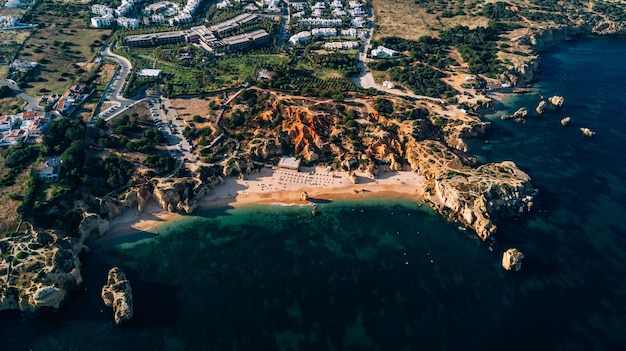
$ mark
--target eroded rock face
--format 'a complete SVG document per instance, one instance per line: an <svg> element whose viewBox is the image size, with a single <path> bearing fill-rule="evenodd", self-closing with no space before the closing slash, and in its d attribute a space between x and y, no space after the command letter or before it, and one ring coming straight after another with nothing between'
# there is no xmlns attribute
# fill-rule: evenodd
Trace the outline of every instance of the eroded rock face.
<svg viewBox="0 0 626 351"><path fill-rule="evenodd" d="M231 176L245 173L249 174L254 167L254 166L249 160L237 159L227 165L223 169L223 176Z"/></svg>
<svg viewBox="0 0 626 351"><path fill-rule="evenodd" d="M434 196L444 211L448 211L464 224L474 229L482 240L486 240L496 231L496 227L493 223L493 219L518 216L528 212L532 207L532 201L536 191L530 185L530 176L518 169L512 161L506 161L501 163L484 165L479 167L472 172L464 173L449 173L438 177L434 184Z"/></svg>
<svg viewBox="0 0 626 351"><path fill-rule="evenodd" d="M198 179L192 178L182 178L169 182L162 182L155 186L153 194L154 198L162 208L170 212L177 212L187 214L191 213L198 207L198 200L208 194L209 188Z"/></svg>
<svg viewBox="0 0 626 351"><path fill-rule="evenodd" d="M82 241L71 237L63 237L57 232L51 230L45 231L36 231L30 228L27 232L13 237L0 240L0 253L4 258L0 262L0 310L11 309L16 309L26 312L32 312L42 307L59 308L67 295L67 291L77 288L82 282L80 270L79 251L84 247ZM6 261L4 257L9 257Z"/></svg>
<svg viewBox="0 0 626 351"><path fill-rule="evenodd" d="M134 312L133 305L132 290L129 282L126 277L125 273L118 267L113 267L108 273L107 283L103 286L101 296L106 305L113 308L114 314L114 319L116 324L120 324L129 321L132 317Z"/></svg>
<svg viewBox="0 0 626 351"><path fill-rule="evenodd" d="M503 253L502 262L502 266L505 270L510 271L520 271L521 267L524 256L522 252L515 248L511 248Z"/></svg>
<svg viewBox="0 0 626 351"><path fill-rule="evenodd" d="M78 229L81 236L82 240L84 240L88 237L93 234L100 236L104 235L110 228L108 221L101 218L98 214L92 213L83 213L83 219L80 224Z"/></svg>
<svg viewBox="0 0 626 351"><path fill-rule="evenodd" d="M604 35L622 35L626 34L626 24L622 22L615 22L607 20L606 21L602 21L594 25L591 31L595 34Z"/></svg>

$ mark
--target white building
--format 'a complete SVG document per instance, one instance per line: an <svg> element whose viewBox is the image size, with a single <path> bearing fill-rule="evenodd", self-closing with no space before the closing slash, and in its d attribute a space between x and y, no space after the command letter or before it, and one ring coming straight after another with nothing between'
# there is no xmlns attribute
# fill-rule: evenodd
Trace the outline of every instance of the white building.
<svg viewBox="0 0 626 351"><path fill-rule="evenodd" d="M397 51L383 47L384 46L379 46L375 49L371 49L371 57L381 58L392 57L397 55L398 53Z"/></svg>
<svg viewBox="0 0 626 351"><path fill-rule="evenodd" d="M330 4L330 8L332 9L336 9L340 8L343 9L343 5L341 1L342 0L335 0Z"/></svg>
<svg viewBox="0 0 626 351"><path fill-rule="evenodd" d="M301 43L306 42L311 40L312 36L311 32L307 31L303 31L294 35L289 38L289 42L293 45L297 45Z"/></svg>
<svg viewBox="0 0 626 351"><path fill-rule="evenodd" d="M297 11L303 11L305 10L305 6L304 3L291 2L289 3L292 8Z"/></svg>
<svg viewBox="0 0 626 351"><path fill-rule="evenodd" d="M359 1L355 0L350 0L348 5L352 10L352 8L361 7L361 3Z"/></svg>
<svg viewBox="0 0 626 351"><path fill-rule="evenodd" d="M323 37L336 36L337 32L336 28L316 28L312 29L311 34L316 37Z"/></svg>
<svg viewBox="0 0 626 351"><path fill-rule="evenodd" d="M97 14L103 16L109 14L107 15L112 15L114 11L113 10L113 9L107 6L98 4L94 4L91 9L92 13Z"/></svg>
<svg viewBox="0 0 626 351"><path fill-rule="evenodd" d="M5 28L12 27L18 25L19 22L17 17L13 16L0 16L0 28Z"/></svg>
<svg viewBox="0 0 626 351"><path fill-rule="evenodd" d="M282 11L281 2L280 0L266 0L265 2L267 5L265 12L270 13L279 13Z"/></svg>
<svg viewBox="0 0 626 351"><path fill-rule="evenodd" d="M365 23L365 21L363 17L355 17L357 18L353 18L351 23L352 27L359 28L364 27Z"/></svg>
<svg viewBox="0 0 626 351"><path fill-rule="evenodd" d="M315 18L300 18L298 21L299 24L312 27L341 27L343 24L341 19L335 19Z"/></svg>
<svg viewBox="0 0 626 351"><path fill-rule="evenodd" d="M132 8L134 5L134 1L132 0L122 0L122 3L118 6L114 12L116 17L121 17L128 13Z"/></svg>
<svg viewBox="0 0 626 351"><path fill-rule="evenodd" d="M324 44L325 49L342 50L348 50L355 49L359 47L359 42L355 41L343 41L339 42L328 42Z"/></svg>
<svg viewBox="0 0 626 351"><path fill-rule="evenodd" d="M54 156L52 157L47 157L38 165L37 170L39 177L44 180L53 181L57 181L59 178L60 168L61 164L61 160L59 156Z"/></svg>
<svg viewBox="0 0 626 351"><path fill-rule="evenodd" d="M165 23L165 19L164 15L160 14L153 14L151 17L151 21L156 24L161 24Z"/></svg>
<svg viewBox="0 0 626 351"><path fill-rule="evenodd" d="M216 4L216 8L222 10L227 9L225 8L233 7L233 4L228 0L224 0Z"/></svg>
<svg viewBox="0 0 626 351"><path fill-rule="evenodd" d="M347 14L344 10L340 8L335 8L337 9L333 9L333 15L336 17L343 17L347 15Z"/></svg>
<svg viewBox="0 0 626 351"><path fill-rule="evenodd" d="M91 24L92 26L97 28L110 27L114 20L114 16L110 14L106 14L106 15L99 17L92 17L91 20Z"/></svg>
<svg viewBox="0 0 626 351"><path fill-rule="evenodd" d="M117 25L124 28L138 28L140 23L137 19L124 17L121 17L117 18Z"/></svg>

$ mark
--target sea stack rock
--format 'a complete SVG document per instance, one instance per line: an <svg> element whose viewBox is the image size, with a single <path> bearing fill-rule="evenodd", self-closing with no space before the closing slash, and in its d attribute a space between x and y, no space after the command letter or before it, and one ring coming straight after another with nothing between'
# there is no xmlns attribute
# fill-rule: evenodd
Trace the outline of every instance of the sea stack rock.
<svg viewBox="0 0 626 351"><path fill-rule="evenodd" d="M550 97L548 100L551 104L553 108L558 109L562 107L564 102L564 98L561 96L555 96L557 95Z"/></svg>
<svg viewBox="0 0 626 351"><path fill-rule="evenodd" d="M115 323L119 325L131 319L133 315L133 307L132 292L130 284L126 277L125 273L118 267L113 267L108 273L107 285L103 286L101 296L105 304L113 308Z"/></svg>
<svg viewBox="0 0 626 351"><path fill-rule="evenodd" d="M535 110L538 115L542 115L545 111L546 107L546 102L542 100L538 105Z"/></svg>
<svg viewBox="0 0 626 351"><path fill-rule="evenodd" d="M570 124L571 119L568 115L568 117L563 118L560 122L562 126L566 126Z"/></svg>
<svg viewBox="0 0 626 351"><path fill-rule="evenodd" d="M590 138L594 136L595 134L596 133L592 131L588 128L584 127L582 128L580 128L580 130L585 137L589 137Z"/></svg>
<svg viewBox="0 0 626 351"><path fill-rule="evenodd" d="M524 256L522 252L514 248L511 248L504 252L502 259L502 266L505 270L510 271L519 271L521 268L522 260Z"/></svg>

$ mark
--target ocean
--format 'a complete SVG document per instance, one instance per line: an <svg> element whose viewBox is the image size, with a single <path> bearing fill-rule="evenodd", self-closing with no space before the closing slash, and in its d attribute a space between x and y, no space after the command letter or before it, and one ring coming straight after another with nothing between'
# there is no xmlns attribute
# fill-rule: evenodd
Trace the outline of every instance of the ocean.
<svg viewBox="0 0 626 351"><path fill-rule="evenodd" d="M308 206L255 206L213 209L159 228L159 237L146 232L121 240L98 241L83 257L84 288L73 293L61 310L32 317L13 312L0 312L0 340L3 350L554 350L625 350L626 340L626 230L622 222L626 217L626 112L626 41L607 38L579 38L543 55L533 94L510 96L498 105L498 113L487 117L494 123L487 144L477 140L469 151L484 162L512 160L530 175L539 191L534 212L522 220L501 221L492 252L487 245L417 202L393 199L327 203L319 205L320 215L312 217ZM99 296L109 268L116 264L126 271L133 289L136 315L128 325L114 326L111 310L104 306ZM502 252L513 246L526 256L520 273L504 272L500 265ZM540 96L562 95L566 101L561 111L548 111L541 118L533 115ZM524 105L531 113L524 124L499 120L501 113L511 113ZM578 128L585 126L598 133L594 138L584 138ZM562 128L559 119L571 115L572 125Z"/></svg>

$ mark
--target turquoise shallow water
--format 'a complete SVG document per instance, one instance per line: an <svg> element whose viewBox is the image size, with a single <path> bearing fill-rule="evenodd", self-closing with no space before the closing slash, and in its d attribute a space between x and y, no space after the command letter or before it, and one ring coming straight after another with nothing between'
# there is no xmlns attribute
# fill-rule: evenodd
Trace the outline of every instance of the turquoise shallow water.
<svg viewBox="0 0 626 351"><path fill-rule="evenodd" d="M320 216L312 217L309 208L272 206L215 209L161 228L159 237L139 233L131 242L99 245L84 257L85 286L57 313L27 319L16 313L0 313L0 341L12 350L461 350L621 350L626 348L626 231L622 222L626 216L626 162L624 155L626 96L621 86L626 79L626 46L622 39L579 39L544 55L536 93L507 99L499 108L510 111L526 105L532 111L538 102L538 95L564 95L565 107L539 118L531 116L523 126L491 115L494 124L489 144L477 143L470 150L484 161L513 160L533 177L533 182L540 190L537 211L522 221L501 222L494 251L426 208L407 201L379 200L322 204ZM133 287L136 308L134 321L120 328L113 325L111 312L104 307L98 293L112 264L125 268ZM526 253L522 272L507 275L500 267L501 253L513 245ZM598 133L594 139L584 139L577 128L585 125ZM572 116L572 127L561 128L559 120L566 115Z"/></svg>

